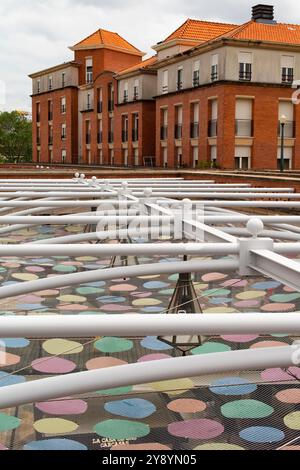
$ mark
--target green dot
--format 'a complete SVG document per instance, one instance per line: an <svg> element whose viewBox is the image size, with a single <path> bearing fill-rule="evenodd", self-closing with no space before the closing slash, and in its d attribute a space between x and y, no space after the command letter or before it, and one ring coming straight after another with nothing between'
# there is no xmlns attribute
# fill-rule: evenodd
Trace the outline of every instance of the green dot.
<svg viewBox="0 0 300 470"><path fill-rule="evenodd" d="M231 347L222 343L212 342L207 342L202 345L192 350L192 354L196 355L212 353L230 351Z"/></svg>
<svg viewBox="0 0 300 470"><path fill-rule="evenodd" d="M275 411L272 407L262 402L256 400L248 399L243 400L238 400L234 401L224 404L221 408L222 415L228 418L239 419L253 419L264 418L269 416Z"/></svg>
<svg viewBox="0 0 300 470"><path fill-rule="evenodd" d="M95 392L100 395L109 396L117 396L126 394L130 393L133 389L133 387L132 386L128 386L126 387L122 387L104 390L99 391Z"/></svg>
<svg viewBox="0 0 300 470"><path fill-rule="evenodd" d="M202 292L202 294L205 298L205 296L209 297L211 296L218 297L222 297L227 296L231 293L230 290L226 289L210 289Z"/></svg>
<svg viewBox="0 0 300 470"><path fill-rule="evenodd" d="M115 353L127 351L131 350L133 347L133 343L132 341L120 338L110 337L105 337L95 342L94 345L96 349L104 353Z"/></svg>
<svg viewBox="0 0 300 470"><path fill-rule="evenodd" d="M135 439L147 436L150 432L150 429L148 425L139 422L123 420L106 420L95 425L94 430L98 435L107 438L120 440L125 439Z"/></svg>
<svg viewBox="0 0 300 470"><path fill-rule="evenodd" d="M81 287L77 289L76 288L76 292L80 294L81 295L89 295L93 294L104 293L105 291L105 290L101 288L91 287Z"/></svg>
<svg viewBox="0 0 300 470"><path fill-rule="evenodd" d="M68 273L77 271L77 268L74 266L62 265L58 265L53 268L53 271L60 272L68 272Z"/></svg>
<svg viewBox="0 0 300 470"><path fill-rule="evenodd" d="M4 432L9 431L15 429L19 427L21 423L21 421L20 419L6 414L0 413L0 432Z"/></svg>
<svg viewBox="0 0 300 470"><path fill-rule="evenodd" d="M297 300L300 298L300 294L298 293L293 293L289 294L276 294L270 297L270 300L273 302L277 302L281 303L290 302Z"/></svg>

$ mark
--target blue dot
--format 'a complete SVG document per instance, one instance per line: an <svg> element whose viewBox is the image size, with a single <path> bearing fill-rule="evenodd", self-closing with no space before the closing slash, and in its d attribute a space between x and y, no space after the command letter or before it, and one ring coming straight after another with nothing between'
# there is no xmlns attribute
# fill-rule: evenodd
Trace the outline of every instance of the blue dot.
<svg viewBox="0 0 300 470"><path fill-rule="evenodd" d="M103 297L98 297L97 300L98 301L104 304L117 303L121 303L126 301L126 298L122 297L112 296L101 296Z"/></svg>
<svg viewBox="0 0 300 470"><path fill-rule="evenodd" d="M12 375L9 374L4 372L0 372L0 387L4 387L18 384L23 383L26 381L25 377L22 376Z"/></svg>
<svg viewBox="0 0 300 470"><path fill-rule="evenodd" d="M265 281L267 282L262 282L256 283L250 287L253 289L256 290L263 290L274 289L280 286L281 284L280 282L272 281Z"/></svg>
<svg viewBox="0 0 300 470"><path fill-rule="evenodd" d="M244 429L238 434L241 438L249 442L256 443L270 443L277 442L283 440L285 436L284 432L278 429L273 427L258 426L255 426Z"/></svg>
<svg viewBox="0 0 300 470"><path fill-rule="evenodd" d="M143 287L150 290L153 289L162 289L169 286L169 284L164 282L158 281L152 281L144 283Z"/></svg>
<svg viewBox="0 0 300 470"><path fill-rule="evenodd" d="M229 303L233 300L230 298L213 298L209 300L209 303L215 305L220 305L225 303Z"/></svg>
<svg viewBox="0 0 300 470"><path fill-rule="evenodd" d="M141 346L147 349L158 351L161 351L173 349L173 347L161 341L156 337L149 336L142 340L140 344L141 344Z"/></svg>
<svg viewBox="0 0 300 470"><path fill-rule="evenodd" d="M218 395L232 396L247 395L252 393L257 390L257 386L248 382L247 380L239 377L227 377L225 378L219 379L213 382L211 388L210 386L210 391Z"/></svg>
<svg viewBox="0 0 300 470"><path fill-rule="evenodd" d="M156 407L150 402L146 400L142 399L126 399L128 400L123 400L106 403L104 407L107 412L120 416L128 418L137 419L141 419L146 418L152 415L156 411Z"/></svg>
<svg viewBox="0 0 300 470"><path fill-rule="evenodd" d="M166 309L160 307L150 306L148 307L146 307L142 309L143 312L148 313L157 313L162 312Z"/></svg>
<svg viewBox="0 0 300 470"><path fill-rule="evenodd" d="M24 450L35 451L46 451L44 450L53 451L75 451L88 450L86 446L76 441L68 439L47 439L39 441L33 441L28 443L24 445Z"/></svg>
<svg viewBox="0 0 300 470"><path fill-rule="evenodd" d="M24 338L2 338L1 337L0 342L4 343L7 348L24 348L30 345L30 341Z"/></svg>

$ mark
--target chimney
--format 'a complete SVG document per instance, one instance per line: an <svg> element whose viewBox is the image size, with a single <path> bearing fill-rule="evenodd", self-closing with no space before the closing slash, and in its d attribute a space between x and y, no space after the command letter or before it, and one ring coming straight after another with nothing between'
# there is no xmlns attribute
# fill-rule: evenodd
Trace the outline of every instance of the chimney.
<svg viewBox="0 0 300 470"><path fill-rule="evenodd" d="M274 19L274 6L272 5L258 4L252 8L252 20L258 23L272 24L276 24L276 22Z"/></svg>

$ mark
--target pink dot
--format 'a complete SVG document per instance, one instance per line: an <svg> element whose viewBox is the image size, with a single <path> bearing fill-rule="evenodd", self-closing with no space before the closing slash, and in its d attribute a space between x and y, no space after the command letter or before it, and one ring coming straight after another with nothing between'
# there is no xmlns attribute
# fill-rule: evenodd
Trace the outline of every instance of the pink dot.
<svg viewBox="0 0 300 470"><path fill-rule="evenodd" d="M271 382L280 382L296 380L296 379L282 369L278 368L274 368L272 369L268 369L264 371L261 373L261 377L264 381Z"/></svg>
<svg viewBox="0 0 300 470"><path fill-rule="evenodd" d="M138 359L138 362L148 362L158 360L169 359L173 358L172 357L166 354L152 354L148 355L145 355Z"/></svg>
<svg viewBox="0 0 300 470"><path fill-rule="evenodd" d="M38 359L32 362L31 365L33 369L39 372L52 374L56 373L60 374L69 373L76 369L76 364L73 362L62 358L54 357L46 357L44 358Z"/></svg>
<svg viewBox="0 0 300 470"><path fill-rule="evenodd" d="M168 431L171 435L185 438L206 440L214 438L221 435L224 431L223 425L216 421L208 419L191 419L193 420L182 421L171 423L168 427Z"/></svg>
<svg viewBox="0 0 300 470"><path fill-rule="evenodd" d="M257 335L229 335L227 336L221 336L223 340L230 342L245 343L247 343L255 340L260 337Z"/></svg>
<svg viewBox="0 0 300 470"><path fill-rule="evenodd" d="M85 413L87 409L87 402L80 400L64 400L60 401L55 401L36 403L35 407L44 413L52 415L79 415Z"/></svg>

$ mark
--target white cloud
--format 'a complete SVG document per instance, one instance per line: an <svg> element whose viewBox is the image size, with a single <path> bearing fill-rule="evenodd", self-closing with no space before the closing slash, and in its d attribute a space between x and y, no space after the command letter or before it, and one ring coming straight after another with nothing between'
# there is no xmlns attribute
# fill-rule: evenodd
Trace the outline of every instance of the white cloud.
<svg viewBox="0 0 300 470"><path fill-rule="evenodd" d="M27 74L70 59L72 55L68 48L100 27L116 31L145 52L151 52L151 45L163 39L181 24L188 17L229 22L244 22L250 19L252 6L260 2L253 0L214 0L207 2L199 0L123 0L21 0L0 0L0 79L6 83L6 109L30 109L30 97L31 84ZM276 18L283 22L300 22L300 13L297 0L271 0L276 7Z"/></svg>

